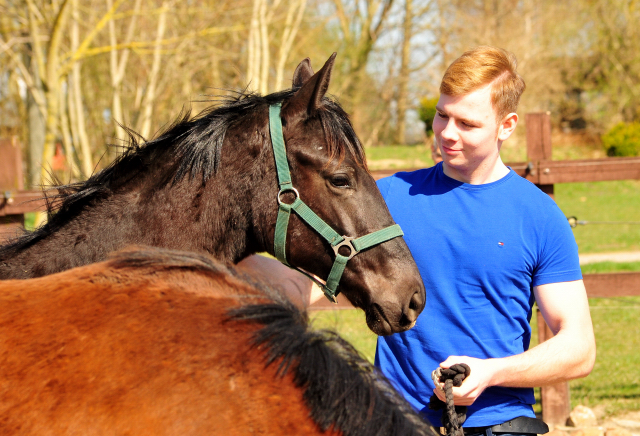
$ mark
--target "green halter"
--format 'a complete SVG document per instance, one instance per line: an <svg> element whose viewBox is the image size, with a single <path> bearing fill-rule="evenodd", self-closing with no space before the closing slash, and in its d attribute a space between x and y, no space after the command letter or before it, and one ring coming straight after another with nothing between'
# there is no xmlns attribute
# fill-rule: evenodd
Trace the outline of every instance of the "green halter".
<svg viewBox="0 0 640 436"><path fill-rule="evenodd" d="M284 264L291 267L287 262L285 253L287 230L290 216L292 210L304 221L320 234L333 248L335 255L335 259L326 283L321 282L303 270L295 268L309 277L320 286L328 300L336 303L337 289L341 277L346 266L347 261L361 251L403 235L401 228L396 224L361 237L357 238L341 236L312 211L300 198L298 191L293 187L287 159L280 115L281 104L270 105L269 113L270 130L280 188L277 197L279 207L274 238L274 249L276 258ZM282 202L281 197L284 192L292 192L295 196L295 200L289 204ZM339 249L344 246L350 249L349 256L344 256L339 253Z"/></svg>

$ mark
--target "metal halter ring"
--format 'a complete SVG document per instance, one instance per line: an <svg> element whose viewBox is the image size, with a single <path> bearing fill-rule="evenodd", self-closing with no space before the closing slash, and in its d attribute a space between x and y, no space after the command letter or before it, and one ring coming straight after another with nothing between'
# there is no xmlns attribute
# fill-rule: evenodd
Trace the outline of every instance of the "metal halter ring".
<svg viewBox="0 0 640 436"><path fill-rule="evenodd" d="M347 257L347 260L349 260L355 256L358 252L353 245L351 241L355 239L354 237L343 236L343 241L336 245L332 247L336 256L339 254L339 249L344 246L348 247L350 249L350 253L349 255L343 257Z"/></svg>
<svg viewBox="0 0 640 436"><path fill-rule="evenodd" d="M296 188L290 187L291 188L286 188L282 189L278 192L277 197L278 204L284 204L291 205L287 203L285 203L281 202L281 196L284 192L293 191L296 197L294 201L300 197L299 193Z"/></svg>

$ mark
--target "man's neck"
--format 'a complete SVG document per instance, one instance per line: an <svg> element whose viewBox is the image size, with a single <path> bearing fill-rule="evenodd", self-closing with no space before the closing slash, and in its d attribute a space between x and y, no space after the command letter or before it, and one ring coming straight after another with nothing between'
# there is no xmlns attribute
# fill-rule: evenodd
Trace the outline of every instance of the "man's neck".
<svg viewBox="0 0 640 436"><path fill-rule="evenodd" d="M445 162L443 160L443 170L444 174L451 178L467 184L475 185L479 185L491 183L501 179L509 173L509 169L502 161L498 154L494 159L486 160L476 167L470 168L458 168L450 166Z"/></svg>

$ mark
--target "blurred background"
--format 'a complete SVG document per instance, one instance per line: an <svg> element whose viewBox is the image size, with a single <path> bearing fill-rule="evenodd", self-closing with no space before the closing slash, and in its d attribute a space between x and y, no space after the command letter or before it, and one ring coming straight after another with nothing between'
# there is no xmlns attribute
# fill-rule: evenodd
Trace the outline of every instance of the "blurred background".
<svg viewBox="0 0 640 436"><path fill-rule="evenodd" d="M497 45L515 53L528 87L520 106L520 113L550 111L554 128L554 152L587 158L605 156L602 137L622 122L627 130L617 135L639 134L633 124L640 117L639 6L636 1L618 0L447 0L214 0L165 1L157 0L0 0L0 137L16 135L23 145L28 187L38 186L47 175L47 168L58 171L62 181L82 179L109 163L117 154L117 147L126 137L124 125L148 139L176 118L184 106L196 113L215 102L216 97L244 88L264 94L290 87L293 68L307 56L317 71L332 52L339 52L330 91L352 116L356 131L368 149L392 145L424 145L428 137L439 81L447 65L465 50L481 44ZM524 128L505 145L504 161L525 161ZM406 158L399 166L419 166L431 163L428 152ZM394 156L381 155L377 167L395 165Z"/></svg>

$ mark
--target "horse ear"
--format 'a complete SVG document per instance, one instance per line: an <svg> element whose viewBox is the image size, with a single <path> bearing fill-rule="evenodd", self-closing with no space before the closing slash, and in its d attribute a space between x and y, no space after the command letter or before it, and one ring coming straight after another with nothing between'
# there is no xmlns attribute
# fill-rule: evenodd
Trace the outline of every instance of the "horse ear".
<svg viewBox="0 0 640 436"><path fill-rule="evenodd" d="M298 87L302 87L304 83L312 77L314 73L309 58L305 58L297 67L295 71L293 76L292 85L294 88Z"/></svg>
<svg viewBox="0 0 640 436"><path fill-rule="evenodd" d="M309 78L287 103L286 107L283 107L283 116L292 117L300 116L304 119L314 116L317 109L321 106L322 100L327 91L336 54L337 53L333 53L320 70Z"/></svg>

